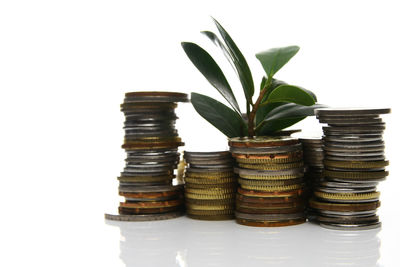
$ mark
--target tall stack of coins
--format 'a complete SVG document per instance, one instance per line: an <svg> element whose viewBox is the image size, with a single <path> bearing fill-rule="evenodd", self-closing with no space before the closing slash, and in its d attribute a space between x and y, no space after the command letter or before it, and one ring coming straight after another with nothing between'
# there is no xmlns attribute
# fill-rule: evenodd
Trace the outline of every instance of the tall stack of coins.
<svg viewBox="0 0 400 267"><path fill-rule="evenodd" d="M119 180L119 194L125 198L125 202L121 202L119 208L119 216L106 215L106 218L118 220L130 220L135 221L165 219L182 215L184 204L183 185L173 185L172 181L175 177L174 172L179 161L178 147L184 145L175 128L177 102L188 102L187 94L168 92L132 92L126 94L121 109L126 119L124 124L125 136L123 147L127 152L126 165L118 180Z"/></svg>
<svg viewBox="0 0 400 267"><path fill-rule="evenodd" d="M305 215L304 182L303 178L304 174L304 168L302 154L302 146L299 140L291 137L284 137L231 138L229 142L231 152L238 164L238 168L235 168L235 172L239 175L238 181L239 185L237 196L236 209L235 215L236 221L240 224L251 226L285 226L303 223L306 219Z"/></svg>
<svg viewBox="0 0 400 267"><path fill-rule="evenodd" d="M233 170L233 165L234 161L229 151L215 152L192 152L184 151L184 158L188 166L185 172L185 194L186 210L187 216L194 219L209 220L225 220L234 218L235 200L235 194L237 187L237 178Z"/></svg>
<svg viewBox="0 0 400 267"><path fill-rule="evenodd" d="M303 158L305 166L305 171L304 178L305 178L307 202L311 196L313 191L314 187L319 185L323 178L323 156L324 158L323 149L323 142L320 136L319 138L300 138L299 140L301 141L303 149ZM308 206L307 213L308 215L312 214Z"/></svg>
<svg viewBox="0 0 400 267"><path fill-rule="evenodd" d="M379 115L390 113L390 109L329 109L316 110L316 114L320 122L329 125L323 128L324 134L324 181L314 190L314 197L310 202L311 207L317 211L316 221L323 227L334 229L356 230L378 228L381 224L375 210L380 206L379 193L376 188L379 182L385 179L388 173L384 168L389 164L384 155L384 142L382 136L385 126Z"/></svg>

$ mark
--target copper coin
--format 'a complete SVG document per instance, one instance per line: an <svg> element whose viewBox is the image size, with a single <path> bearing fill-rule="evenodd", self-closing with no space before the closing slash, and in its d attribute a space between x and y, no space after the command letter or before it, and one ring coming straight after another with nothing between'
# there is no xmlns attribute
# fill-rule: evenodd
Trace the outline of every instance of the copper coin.
<svg viewBox="0 0 400 267"><path fill-rule="evenodd" d="M182 205L184 202L183 198L181 198L177 199L164 201L160 201L142 202L122 202L120 203L120 207L127 208L144 208L142 209L151 208L157 208L174 207L180 205Z"/></svg>
<svg viewBox="0 0 400 267"><path fill-rule="evenodd" d="M303 194L301 195L288 196L278 197L277 196L271 197L246 196L238 193L236 196L237 201L239 201L247 203L255 203L264 204L269 203L267 204L274 203L289 203L293 202L302 201L303 199Z"/></svg>
<svg viewBox="0 0 400 267"><path fill-rule="evenodd" d="M325 210L331 211L348 212L364 211L373 210L377 209L380 205L380 201L369 202L365 203L341 203L323 202L313 199L312 198L309 202L311 208Z"/></svg>
<svg viewBox="0 0 400 267"><path fill-rule="evenodd" d="M257 209L240 207L236 206L236 210L240 212L254 214L276 214L278 210L274 209ZM285 209L281 209L279 210L279 214L285 214L303 212L305 208L303 205L303 207L289 208Z"/></svg>

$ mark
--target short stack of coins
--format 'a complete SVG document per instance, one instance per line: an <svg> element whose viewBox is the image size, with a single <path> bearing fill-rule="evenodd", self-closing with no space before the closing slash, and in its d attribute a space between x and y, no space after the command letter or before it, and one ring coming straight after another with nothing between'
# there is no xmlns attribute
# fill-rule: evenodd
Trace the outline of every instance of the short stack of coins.
<svg viewBox="0 0 400 267"><path fill-rule="evenodd" d="M236 160L238 166L234 171L239 175L238 182L239 184L237 196L235 217L238 223L249 226L286 226L299 224L305 222L306 218L305 214L304 183L304 167L302 150L302 146L299 140L295 138L285 136L282 137L231 138L229 142L231 153Z"/></svg>
<svg viewBox="0 0 400 267"><path fill-rule="evenodd" d="M323 178L323 160L324 156L323 151L323 142L321 137L317 138L301 138L299 139L302 144L303 152L303 158L305 166L305 171L304 178L306 186L306 196L307 200L311 198L314 187L319 185ZM307 214L309 217L312 213L309 207L307 207Z"/></svg>
<svg viewBox="0 0 400 267"><path fill-rule="evenodd" d="M384 169L388 164L384 154L384 142L382 136L385 128L385 124L379 115L390 113L390 109L347 109L339 108L335 109L328 108L316 110L317 117L321 123L328 124L323 128L324 134L324 180L314 191L314 198L310 200L310 205L317 213L315 219L321 226L332 229L358 230L378 228L381 224L376 213L377 209L380 205L379 197L380 193L376 188L379 182L384 180L389 173Z"/></svg>
<svg viewBox="0 0 400 267"><path fill-rule="evenodd" d="M177 102L189 102L186 94L170 92L132 92L126 94L121 109L126 119L124 123L125 139L122 147L127 151L126 165L119 178L119 194L125 198L125 202L121 202L119 208L119 215L105 215L108 219L136 221L168 219L182 215L184 207L183 185L173 185L174 173L180 158L178 147L184 145L175 128Z"/></svg>
<svg viewBox="0 0 400 267"><path fill-rule="evenodd" d="M226 220L234 218L235 202L235 195L237 187L237 179L233 168L234 161L229 151L213 152L194 152L184 151L184 159L188 166L185 171L185 194L186 212L187 216L194 219L207 220Z"/></svg>

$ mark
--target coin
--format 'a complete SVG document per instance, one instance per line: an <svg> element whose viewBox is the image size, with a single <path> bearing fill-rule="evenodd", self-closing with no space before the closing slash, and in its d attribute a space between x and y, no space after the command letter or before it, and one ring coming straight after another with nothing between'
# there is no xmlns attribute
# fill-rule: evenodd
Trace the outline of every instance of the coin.
<svg viewBox="0 0 400 267"><path fill-rule="evenodd" d="M189 100L187 94L182 93L170 92L163 92L150 91L146 92L130 92L125 94L125 98L124 102L126 103L139 102L169 102L167 103L174 102L188 102Z"/></svg>
<svg viewBox="0 0 400 267"><path fill-rule="evenodd" d="M261 147L230 147L230 151L234 154L241 154L262 155L271 154L288 153L292 152L301 151L302 146L300 145L302 144L293 144L295 145L281 146Z"/></svg>
<svg viewBox="0 0 400 267"><path fill-rule="evenodd" d="M238 193L245 196L254 197L275 197L280 198L293 197L297 197L303 195L304 191L304 189L303 188L291 190L289 191L275 191L269 192L257 190L249 190L239 187L238 189Z"/></svg>
<svg viewBox="0 0 400 267"><path fill-rule="evenodd" d="M176 218L181 216L185 214L181 211L172 211L174 212L170 212L158 214L152 214L132 215L121 215L105 214L105 219L109 220L122 221L150 221L163 220Z"/></svg>
<svg viewBox="0 0 400 267"><path fill-rule="evenodd" d="M258 148L262 147L263 148L273 146L284 146L297 144L299 143L298 139L293 138L286 136L272 136L268 137L262 136L258 136L253 138L245 137L230 138L228 143L230 147L241 147Z"/></svg>
<svg viewBox="0 0 400 267"><path fill-rule="evenodd" d="M382 160L380 161L370 161L366 162L362 161L352 161L344 162L340 161L324 160L324 162L325 166L337 168L354 169L361 169L378 168L382 168L388 165L389 163L390 162Z"/></svg>
<svg viewBox="0 0 400 267"><path fill-rule="evenodd" d="M230 214L216 215L203 215L187 214L187 218L188 217L192 219L203 220L207 220L211 221L216 220L214 221L223 220L229 220L234 219L234 214Z"/></svg>
<svg viewBox="0 0 400 267"><path fill-rule="evenodd" d="M266 177L273 177L289 175L293 175L300 174L304 173L304 168L295 168L286 170L272 171L256 170L239 168L235 168L234 171L242 177L242 175L254 175Z"/></svg>
<svg viewBox="0 0 400 267"><path fill-rule="evenodd" d="M238 218L236 218L236 222L240 224L248 226L263 227L276 227L289 226L301 224L305 222L306 220L305 216L304 218L301 218L292 220L272 221L265 221L249 220Z"/></svg>
<svg viewBox="0 0 400 267"><path fill-rule="evenodd" d="M380 206L380 202L379 201L363 203L353 203L349 204L343 203L337 203L323 202L313 199L311 199L309 203L312 208L316 209L332 211L346 211L350 212L359 211L366 211L375 210Z"/></svg>
<svg viewBox="0 0 400 267"><path fill-rule="evenodd" d="M302 161L298 162L290 163L276 163L272 164L268 163L264 163L260 164L261 163L256 164L242 163L238 163L239 167L248 169L259 170L286 170L290 169L303 167L304 165Z"/></svg>
<svg viewBox="0 0 400 267"><path fill-rule="evenodd" d="M383 114L387 114L391 112L390 108L323 108L319 109L316 109L314 113L318 116L323 116L321 115L328 116L355 116L355 115L359 116L378 115Z"/></svg>
<svg viewBox="0 0 400 267"><path fill-rule="evenodd" d="M315 191L314 194L317 197L321 199L340 202L368 202L377 201L379 197L380 193L379 192L365 193L358 193L360 194L354 193L328 193L317 191Z"/></svg>
<svg viewBox="0 0 400 267"><path fill-rule="evenodd" d="M367 230L379 228L381 227L381 223L379 222L372 222L374 223L358 224L353 224L355 225L349 224L344 224L324 223L320 223L320 227L321 226L328 229L335 230L357 230L355 231L362 230Z"/></svg>

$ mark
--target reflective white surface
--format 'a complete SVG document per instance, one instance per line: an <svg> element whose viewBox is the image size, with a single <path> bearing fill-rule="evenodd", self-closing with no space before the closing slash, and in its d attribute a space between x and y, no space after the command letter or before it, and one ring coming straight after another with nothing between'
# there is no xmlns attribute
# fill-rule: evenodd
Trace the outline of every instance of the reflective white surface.
<svg viewBox="0 0 400 267"><path fill-rule="evenodd" d="M178 266L182 267L205 266L364 266L377 266L380 255L380 248L381 242L378 236L380 229L364 231L338 231L328 230L310 223L289 227L267 228L247 227L239 225L232 221L222 221L218 222L200 221L183 217L165 221L129 223L125 222L105 221L109 225L119 228L121 235L119 243L120 251L120 257L126 267L137 266Z"/></svg>

